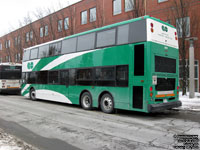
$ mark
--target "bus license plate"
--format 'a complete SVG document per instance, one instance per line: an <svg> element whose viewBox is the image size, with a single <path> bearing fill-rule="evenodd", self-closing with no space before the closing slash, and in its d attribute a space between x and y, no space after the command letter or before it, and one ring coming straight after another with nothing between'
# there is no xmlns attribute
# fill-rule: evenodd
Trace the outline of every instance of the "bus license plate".
<svg viewBox="0 0 200 150"><path fill-rule="evenodd" d="M168 102L167 99L164 99L163 102L166 103Z"/></svg>

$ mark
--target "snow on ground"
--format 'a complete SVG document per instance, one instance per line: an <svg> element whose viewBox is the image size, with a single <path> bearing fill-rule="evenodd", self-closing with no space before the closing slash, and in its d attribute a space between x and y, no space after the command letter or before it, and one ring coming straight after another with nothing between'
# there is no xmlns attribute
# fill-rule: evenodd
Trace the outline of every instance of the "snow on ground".
<svg viewBox="0 0 200 150"><path fill-rule="evenodd" d="M182 96L182 92L180 92L179 97L180 101L182 102L182 106L177 109L182 110L187 110L196 111L200 111L200 93L195 93L195 98L191 99L190 97L189 99L189 93L188 91L187 95Z"/></svg>
<svg viewBox="0 0 200 150"><path fill-rule="evenodd" d="M22 141L13 136L10 135L6 133L1 129L0 130L0 150L36 150L36 149Z"/></svg>

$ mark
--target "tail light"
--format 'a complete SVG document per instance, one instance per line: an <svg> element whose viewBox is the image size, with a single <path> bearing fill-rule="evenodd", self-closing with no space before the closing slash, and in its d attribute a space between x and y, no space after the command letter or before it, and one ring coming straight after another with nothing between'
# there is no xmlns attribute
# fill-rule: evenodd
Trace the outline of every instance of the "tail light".
<svg viewBox="0 0 200 150"><path fill-rule="evenodd" d="M153 95L152 91L150 94L150 97L154 96Z"/></svg>
<svg viewBox="0 0 200 150"><path fill-rule="evenodd" d="M177 96L179 93L179 86L177 86Z"/></svg>
<svg viewBox="0 0 200 150"><path fill-rule="evenodd" d="M150 87L149 91L150 89L150 97L154 96L153 95L153 91L152 93L153 90L153 87Z"/></svg>
<svg viewBox="0 0 200 150"><path fill-rule="evenodd" d="M176 31L175 34L175 40L178 40L177 33Z"/></svg>
<svg viewBox="0 0 200 150"><path fill-rule="evenodd" d="M154 91L153 90L152 86L151 88L150 86L150 92Z"/></svg>
<svg viewBox="0 0 200 150"><path fill-rule="evenodd" d="M154 28L154 24L153 23L149 24L151 25L151 30L152 34L154 31L153 26Z"/></svg>

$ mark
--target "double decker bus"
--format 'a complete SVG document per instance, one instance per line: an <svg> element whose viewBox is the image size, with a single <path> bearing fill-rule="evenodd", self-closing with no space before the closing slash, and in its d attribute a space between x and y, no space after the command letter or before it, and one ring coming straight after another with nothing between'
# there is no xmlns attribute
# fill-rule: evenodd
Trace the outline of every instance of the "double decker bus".
<svg viewBox="0 0 200 150"><path fill-rule="evenodd" d="M81 105L83 109L89 110L94 107L99 108L106 113L111 113L116 109L120 109L144 112L149 113L181 106L179 99L179 88L178 84L179 78L179 56L177 32L173 26L153 17L146 16L110 25L70 36L54 41L28 48L24 50L22 69L23 82L21 94L33 100L39 99Z"/></svg>
<svg viewBox="0 0 200 150"><path fill-rule="evenodd" d="M20 93L21 87L21 79L22 65L17 63L0 63L0 93L13 93L15 94Z"/></svg>

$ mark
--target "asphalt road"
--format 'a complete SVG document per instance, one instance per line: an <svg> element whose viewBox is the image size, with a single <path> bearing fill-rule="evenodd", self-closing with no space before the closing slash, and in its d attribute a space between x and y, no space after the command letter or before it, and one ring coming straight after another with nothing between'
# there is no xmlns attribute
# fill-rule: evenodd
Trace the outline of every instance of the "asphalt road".
<svg viewBox="0 0 200 150"><path fill-rule="evenodd" d="M126 111L118 110L117 114L105 114L98 110L86 111L75 105L69 105L44 101L31 101L21 96L9 95L0 95L0 128L4 129L5 131L18 137L28 143L42 150L74 150L78 149L89 150L99 149L104 150L111 150L115 149L120 150L150 149L154 150L167 149L175 149L172 147L177 144L174 135L180 135L184 134L189 135L198 135L200 138L200 112L178 111L172 110L159 113L150 114Z"/></svg>

